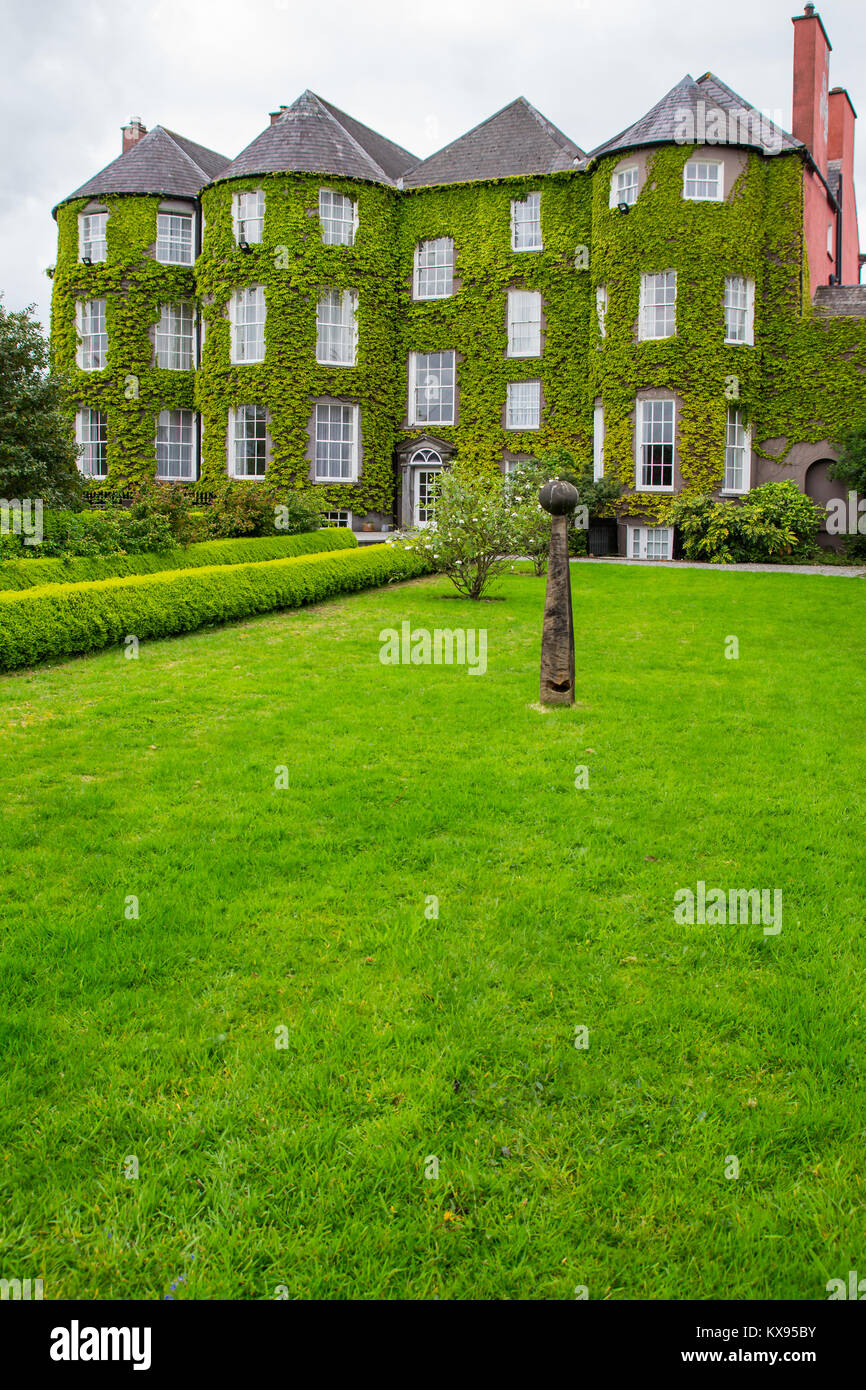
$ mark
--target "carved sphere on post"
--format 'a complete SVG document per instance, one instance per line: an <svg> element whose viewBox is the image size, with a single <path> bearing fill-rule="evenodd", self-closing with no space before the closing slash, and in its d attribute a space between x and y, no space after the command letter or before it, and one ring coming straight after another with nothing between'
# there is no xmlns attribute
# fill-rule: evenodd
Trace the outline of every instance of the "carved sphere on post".
<svg viewBox="0 0 866 1390"><path fill-rule="evenodd" d="M540 505L553 516L566 515L573 512L578 502L578 491L572 484L562 479L548 481L540 490L538 494Z"/></svg>

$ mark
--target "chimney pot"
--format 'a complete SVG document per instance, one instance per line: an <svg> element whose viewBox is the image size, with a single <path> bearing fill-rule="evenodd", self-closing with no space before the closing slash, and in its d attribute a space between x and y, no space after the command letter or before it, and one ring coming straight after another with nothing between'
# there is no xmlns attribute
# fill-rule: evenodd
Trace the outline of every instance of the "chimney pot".
<svg viewBox="0 0 866 1390"><path fill-rule="evenodd" d="M287 104L281 104L278 110L269 113L270 117L270 124L273 125L288 108Z"/></svg>

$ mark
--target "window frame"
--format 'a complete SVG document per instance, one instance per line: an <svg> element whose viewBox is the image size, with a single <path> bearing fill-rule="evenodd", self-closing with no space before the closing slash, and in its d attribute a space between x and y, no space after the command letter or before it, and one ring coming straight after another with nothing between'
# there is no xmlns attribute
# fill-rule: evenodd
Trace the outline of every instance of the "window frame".
<svg viewBox="0 0 866 1390"><path fill-rule="evenodd" d="M361 427L359 403L327 397L317 399L314 403L312 423L312 469L314 482L324 484L347 484L357 481L360 475L360 433ZM319 441L319 411L324 409L348 410L352 412L353 435L351 443L350 471L347 475L323 474L319 473L319 443L344 442L329 440Z"/></svg>
<svg viewBox="0 0 866 1390"><path fill-rule="evenodd" d="M593 480L598 481L604 478L604 453L605 431L604 404L602 400L598 399L594 402L593 413Z"/></svg>
<svg viewBox="0 0 866 1390"><path fill-rule="evenodd" d="M318 192L318 213L322 237L323 245L339 245L354 246L359 225L358 202L333 189L322 186ZM351 219L344 217L337 219L332 216L327 217L323 216L323 194L333 199L340 199L352 208ZM350 226L351 230L348 239L342 238L334 239L326 235L326 221L332 223L339 223L344 226Z"/></svg>
<svg viewBox="0 0 866 1390"><path fill-rule="evenodd" d="M636 162L631 162L614 168L611 177L609 200L609 209L617 209L621 203L625 203L630 207L636 203L640 190L640 165ZM635 176L625 190L619 189L617 184L622 175L629 173ZM630 198L622 196L623 191L628 194L634 193Z"/></svg>
<svg viewBox="0 0 866 1390"><path fill-rule="evenodd" d="M725 202L725 168L724 161L706 157L694 157L686 162L683 169L683 178L682 197L684 201L709 202ZM708 194L689 194L687 190L690 168L702 165L708 168L713 167L717 170L717 193L712 195ZM710 182L701 179L699 175L693 175L693 182Z"/></svg>
<svg viewBox="0 0 866 1390"><path fill-rule="evenodd" d="M266 353L265 327L267 318L267 306L264 286L256 284L240 287L234 290L229 301L230 331L230 365L254 365L264 362ZM261 356L238 356L239 330L261 325ZM254 294L260 296L261 310L261 318L245 319L241 322L238 312L244 302L244 297ZM257 345L259 335L255 337Z"/></svg>
<svg viewBox="0 0 866 1390"><path fill-rule="evenodd" d="M723 303L725 318L725 334L724 341L726 345L747 346L754 346L754 320L755 282L746 276L735 274L726 276ZM745 290L745 303L741 305L729 304L729 289L735 282L741 282ZM743 314L744 337L730 337L730 324L729 314Z"/></svg>
<svg viewBox="0 0 866 1390"><path fill-rule="evenodd" d="M105 297L99 296L93 299L76 301L76 329L78 340L76 355L76 365L83 371L101 371L106 369L108 354L107 301ZM92 305L102 305L101 322L102 328L95 333L91 330L85 332L85 318L90 324L93 320ZM102 359L97 364L86 364L85 357L94 355L94 350L89 344L92 339L98 339L99 347L95 355ZM86 308L90 313L85 315Z"/></svg>
<svg viewBox="0 0 866 1390"><path fill-rule="evenodd" d="M258 481L266 477L271 447L270 430L270 411L265 407L253 401L241 405L230 407L228 417L228 453L227 468L228 476L234 479ZM240 441L236 428L241 412L245 413L245 419L249 418L246 413L251 410L263 413L264 433L262 437L264 442L264 467L261 472L253 473L247 472L239 473L236 468L237 460L237 446L239 442L249 442L250 436L246 436ZM257 434L251 437L255 443L261 437Z"/></svg>
<svg viewBox="0 0 866 1390"><path fill-rule="evenodd" d="M677 311L678 277L675 268L659 272L642 272L641 277L638 329L638 341L645 342L666 340L677 335ZM650 282L664 279L673 276L673 296L671 300L664 299L660 301L656 298L649 302L648 297ZM665 309L665 323L670 316L672 323L671 331L663 333L650 333L646 331L651 312L656 323L659 309ZM662 288L665 292L671 287L666 283Z"/></svg>
<svg viewBox="0 0 866 1390"><path fill-rule="evenodd" d="M529 192L523 199L511 199L511 250L517 254L540 251L544 249L541 221L541 190ZM532 227L534 231L532 244L520 245L520 228ZM528 208L531 203L535 216L519 217L519 210Z"/></svg>
<svg viewBox="0 0 866 1390"><path fill-rule="evenodd" d="M160 317L155 324L154 343L154 356L155 364L160 370L179 371L195 370L198 364L196 348L197 334L197 310L195 304L188 301L165 302L159 305ZM189 344L189 363L185 366L173 366L160 361L160 340L174 339L181 344L186 340ZM169 333L163 325L165 314L181 310L181 318L184 310L189 312L190 330L189 335L182 333Z"/></svg>
<svg viewBox="0 0 866 1390"><path fill-rule="evenodd" d="M725 441L725 453L723 483L721 494L725 496L743 496L751 490L751 425L744 421L742 410L729 402L726 414ZM742 487L728 485L728 455L733 448L742 453ZM731 426L742 432L742 444L732 444L730 438Z"/></svg>
<svg viewBox="0 0 866 1390"><path fill-rule="evenodd" d="M507 343L506 356L513 359L534 358L541 358L543 354L542 329L544 308L541 291L512 287L507 291ZM537 350L530 349L525 351L516 351L514 329L526 325L534 326L537 322L537 333L533 338L533 344L537 343ZM519 301L530 301L537 307L538 315L537 321L533 318L519 319L514 317L512 307Z"/></svg>
<svg viewBox="0 0 866 1390"><path fill-rule="evenodd" d="M78 454L76 460L77 467L82 476L88 478L106 478L108 474L107 444L108 440L108 417L107 412L81 405L75 412L75 436L77 445L83 445L86 450L95 443L100 450L104 452L105 468L103 472L96 472L83 466L88 454ZM92 430L93 416L98 418L97 428L104 436L95 440L91 437L84 439L84 416L88 417L88 427Z"/></svg>
<svg viewBox="0 0 866 1390"><path fill-rule="evenodd" d="M358 294L357 290L328 288L320 291L316 306L316 364L327 366L356 367L357 362L358 326L357 320ZM341 346L347 346L348 354L338 358L323 356L323 348L328 335ZM340 322L325 322L322 317L323 306L329 301L333 309L333 300L339 298ZM348 304L350 311L348 317L345 311ZM337 330L339 336L335 336L333 330Z"/></svg>
<svg viewBox="0 0 866 1390"><path fill-rule="evenodd" d="M88 258L92 264L99 264L107 261L107 222L110 215L109 210L82 211L78 215L78 235L79 241L78 260L81 264L85 258L85 248L94 244L101 244L102 254L98 256L89 254ZM98 218L102 220L102 232L100 236L95 238L85 233L84 225Z"/></svg>
<svg viewBox="0 0 866 1390"><path fill-rule="evenodd" d="M540 378L507 383L506 394L505 428L510 431L534 431L541 428L542 395ZM529 387L534 387L534 404L530 409L530 413L534 414L535 422L530 424L519 423L512 419L512 411L515 406L514 395Z"/></svg>
<svg viewBox="0 0 866 1390"><path fill-rule="evenodd" d="M155 258L158 264L192 266L195 262L195 213L169 209L157 211L157 236L155 250ZM189 259L179 258L160 254L160 247L171 247L173 243L184 245L183 240L175 237L170 234L162 235L160 229L161 219L176 219L189 224Z"/></svg>
<svg viewBox="0 0 866 1390"><path fill-rule="evenodd" d="M186 408L173 408L160 410L157 415L155 441L156 465L156 478L161 481L182 482L196 482L198 474L196 423L196 411ZM176 424L171 420L172 416L188 417L189 440L162 440L162 446L170 451L173 447L188 448L190 471L188 475L181 472L160 472L160 429L181 429L185 427L182 422Z"/></svg>
<svg viewBox="0 0 866 1390"><path fill-rule="evenodd" d="M452 349L441 349L431 353L411 352L409 356L408 381L408 406L407 417L410 427L433 425L444 427L452 427L456 424L457 410L457 370L456 351ZM451 383L450 381L451 403L450 419L431 419L429 415L421 419L418 412L418 389L426 389L418 385L418 374L419 358L450 357ZM448 370L443 363L437 368L428 370ZM440 380L437 388L441 394L443 388Z"/></svg>
<svg viewBox="0 0 866 1390"><path fill-rule="evenodd" d="M640 493L674 493L676 478L676 446L678 413L676 398L671 395L659 397L641 397L636 402L635 431L635 490ZM670 404L672 408L671 431L670 484L656 484L644 482L642 477L644 466L643 448L646 442L644 438L644 409L659 404ZM666 447L666 441L662 440L657 444L652 441L648 442L650 448ZM650 467L668 467L663 461L660 465L650 463ZM662 426L667 423L662 419Z"/></svg>
<svg viewBox="0 0 866 1390"><path fill-rule="evenodd" d="M644 560L650 562L666 562L673 559L674 537L674 530L673 526L663 527L653 527L645 525L627 526L626 558L630 560ZM650 533L667 535L668 555L649 555ZM634 554L636 537L639 554Z"/></svg>
<svg viewBox="0 0 866 1390"><path fill-rule="evenodd" d="M265 191L261 188L250 190L242 190L232 194L232 215L233 231L236 244L240 245L241 239L250 245L262 245L265 208ZM254 217L241 217L241 210L243 199L257 198L257 211ZM246 227L248 223L257 223L258 236L251 236L247 234ZM241 237L241 227L245 229Z"/></svg>
<svg viewBox="0 0 866 1390"><path fill-rule="evenodd" d="M415 245L413 259L413 300L421 302L444 299L453 296L455 252L453 237L445 236L421 240ZM448 260L425 266L420 265L420 259L424 253L424 248L437 247L445 244L451 249ZM443 282L449 287L440 293L421 293L421 278L423 274L430 274L431 270L434 274L434 280L437 284L440 278L438 272L445 271Z"/></svg>

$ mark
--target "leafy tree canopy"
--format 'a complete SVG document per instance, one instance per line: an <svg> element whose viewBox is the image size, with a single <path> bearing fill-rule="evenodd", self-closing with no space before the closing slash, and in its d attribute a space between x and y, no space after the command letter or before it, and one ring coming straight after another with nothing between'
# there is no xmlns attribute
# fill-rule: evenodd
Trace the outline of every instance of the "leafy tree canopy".
<svg viewBox="0 0 866 1390"><path fill-rule="evenodd" d="M60 382L49 372L49 349L31 305L19 312L8 312L0 301L0 498L9 499L41 498L45 505L67 505L77 500L82 489L77 464L77 450L70 438L69 423L61 408Z"/></svg>

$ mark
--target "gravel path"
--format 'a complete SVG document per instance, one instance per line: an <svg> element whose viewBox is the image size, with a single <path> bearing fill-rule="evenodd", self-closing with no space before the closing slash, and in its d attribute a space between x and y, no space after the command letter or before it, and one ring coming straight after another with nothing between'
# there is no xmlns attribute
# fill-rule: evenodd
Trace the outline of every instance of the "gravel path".
<svg viewBox="0 0 866 1390"><path fill-rule="evenodd" d="M777 573L789 573L853 578L866 576L866 567L830 565L795 565L740 563L723 565L699 562L647 560L637 560L620 557L572 557L571 563L590 563L632 565L649 567L689 568L720 571L739 571Z"/></svg>

